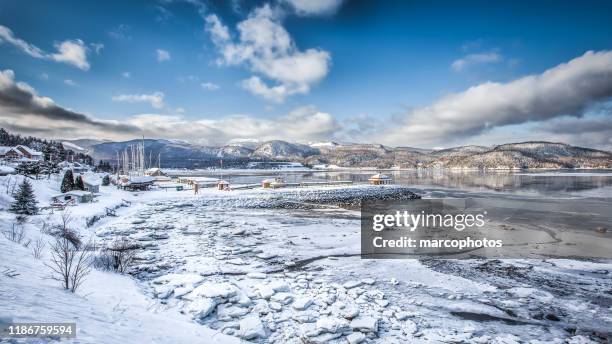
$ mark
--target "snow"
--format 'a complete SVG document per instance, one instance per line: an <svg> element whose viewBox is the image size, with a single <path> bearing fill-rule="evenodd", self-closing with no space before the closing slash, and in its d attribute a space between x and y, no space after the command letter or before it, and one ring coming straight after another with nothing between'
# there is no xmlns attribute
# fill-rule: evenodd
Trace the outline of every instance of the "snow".
<svg viewBox="0 0 612 344"><path fill-rule="evenodd" d="M545 327L532 319L534 309L558 315L563 323L580 324L595 330L612 327L611 311L594 301L611 283L602 272L612 270L610 262L579 262L572 260L531 260L502 262L516 269L526 266L539 283L531 283L527 280L505 282L494 274L471 276L480 260L446 261L437 265L416 260L364 260L359 257L360 242L358 213L330 206L318 210L285 207L300 202L332 204L356 196L389 195L404 189L394 186L353 186L344 187L318 187L310 189L248 190L225 192L205 188L198 194L171 190L132 193L103 185L96 203L68 207L84 237L94 235L101 246L123 235L141 246L131 276L94 270L76 295L65 292L49 279L44 257L39 260L33 258L29 250L0 236L0 270L11 267L20 274L13 278L1 277L0 294L11 295L11 301L0 303L0 313L21 321L65 320L77 322L79 342L113 343L168 342L233 343L243 339L256 343L321 342L332 340L338 343L381 342L496 342L527 341L588 343L588 334L571 335L560 327ZM32 181L41 206L47 205L59 186L59 177ZM27 226L27 238L49 237L39 231L41 221L56 222L60 214L46 213L32 218ZM571 282L580 277L580 292L570 291L562 297L547 289L542 281ZM118 217L104 217L89 229L84 226L85 218L105 214L104 207L113 208L124 204L123 200L132 202L132 206L117 208ZM462 313L495 318L529 320L534 324L508 325L501 321L478 321L460 318ZM7 229L15 217L3 211L0 217L0 227ZM0 177L0 190L10 181L21 181L21 176ZM5 194L0 200L3 207L11 200Z"/></svg>

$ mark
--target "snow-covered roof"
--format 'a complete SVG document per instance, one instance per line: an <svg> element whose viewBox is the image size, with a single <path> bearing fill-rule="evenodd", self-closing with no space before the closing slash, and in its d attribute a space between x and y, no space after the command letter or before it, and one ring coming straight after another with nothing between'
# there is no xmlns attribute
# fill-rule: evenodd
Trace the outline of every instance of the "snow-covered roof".
<svg viewBox="0 0 612 344"><path fill-rule="evenodd" d="M91 176L82 176L84 184L87 184L93 186L98 186L101 184L101 180L97 177Z"/></svg>
<svg viewBox="0 0 612 344"><path fill-rule="evenodd" d="M32 149L27 146L23 145L19 145L15 147L18 148L19 148L25 151L29 154L35 156L41 155L44 153L37 151L36 151Z"/></svg>
<svg viewBox="0 0 612 344"><path fill-rule="evenodd" d="M372 176L368 179L373 179L371 180L378 179L389 179L391 178L387 175L383 174L376 174Z"/></svg>
<svg viewBox="0 0 612 344"><path fill-rule="evenodd" d="M228 184L229 186L229 182L224 180L220 180L219 179L218 184Z"/></svg>
<svg viewBox="0 0 612 344"><path fill-rule="evenodd" d="M152 167L154 168L150 168L145 171L147 172L154 172L161 171L161 169L156 167Z"/></svg>
<svg viewBox="0 0 612 344"><path fill-rule="evenodd" d="M0 146L0 154L5 154L12 149L12 147L6 146Z"/></svg>
<svg viewBox="0 0 612 344"><path fill-rule="evenodd" d="M155 181L155 179L154 177L146 176L139 176L137 177L132 177L130 178L128 183L151 183Z"/></svg>
<svg viewBox="0 0 612 344"><path fill-rule="evenodd" d="M91 195L91 192L80 190L72 190L70 191L52 196L54 198L65 196L67 195L76 196L82 197L83 196Z"/></svg>

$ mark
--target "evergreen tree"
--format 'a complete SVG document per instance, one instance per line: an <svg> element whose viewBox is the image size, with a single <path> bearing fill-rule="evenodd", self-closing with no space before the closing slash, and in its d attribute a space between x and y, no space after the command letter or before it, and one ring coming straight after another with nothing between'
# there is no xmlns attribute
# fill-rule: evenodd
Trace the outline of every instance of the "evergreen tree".
<svg viewBox="0 0 612 344"><path fill-rule="evenodd" d="M25 177L23 182L14 196L15 200L11 205L9 209L12 212L22 215L35 215L38 211L37 202L31 185Z"/></svg>
<svg viewBox="0 0 612 344"><path fill-rule="evenodd" d="M110 185L110 179L109 175L105 175L102 180L102 184L103 186L107 186Z"/></svg>
<svg viewBox="0 0 612 344"><path fill-rule="evenodd" d="M64 175L60 189L61 192L63 193L74 190L75 188L73 175L72 170L67 170Z"/></svg>
<svg viewBox="0 0 612 344"><path fill-rule="evenodd" d="M84 182L82 176L80 176L80 175L76 177L74 185L74 189L79 190L85 190Z"/></svg>

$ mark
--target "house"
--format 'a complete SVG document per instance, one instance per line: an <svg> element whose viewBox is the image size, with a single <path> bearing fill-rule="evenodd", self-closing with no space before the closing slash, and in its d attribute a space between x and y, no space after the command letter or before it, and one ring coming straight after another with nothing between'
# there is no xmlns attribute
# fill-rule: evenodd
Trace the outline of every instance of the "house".
<svg viewBox="0 0 612 344"><path fill-rule="evenodd" d="M0 158L11 160L17 159L24 156L23 155L19 149L18 151L15 147L1 146L0 146Z"/></svg>
<svg viewBox="0 0 612 344"><path fill-rule="evenodd" d="M94 176L82 176L84 185L85 191L88 191L92 193L99 193L99 190L101 182L99 178Z"/></svg>
<svg viewBox="0 0 612 344"><path fill-rule="evenodd" d="M149 190L150 186L154 184L156 178L149 176L138 176L136 177L131 177L128 179L123 181L120 185L123 189L132 191L141 190Z"/></svg>
<svg viewBox="0 0 612 344"><path fill-rule="evenodd" d="M150 176L168 176L159 168L150 168L145 171L145 175Z"/></svg>
<svg viewBox="0 0 612 344"><path fill-rule="evenodd" d="M53 203L66 203L70 202L79 203L90 203L93 199L93 195L91 192L79 190L74 190L63 193L52 196Z"/></svg>
<svg viewBox="0 0 612 344"><path fill-rule="evenodd" d="M375 174L368 179L369 183L373 185L382 185L389 184L391 183L391 179L389 176L382 174Z"/></svg>
<svg viewBox="0 0 612 344"><path fill-rule="evenodd" d="M15 147L16 150L20 152L22 156L28 159L36 161L42 161L44 160L44 156L42 152L36 151L26 146L22 145L19 145Z"/></svg>

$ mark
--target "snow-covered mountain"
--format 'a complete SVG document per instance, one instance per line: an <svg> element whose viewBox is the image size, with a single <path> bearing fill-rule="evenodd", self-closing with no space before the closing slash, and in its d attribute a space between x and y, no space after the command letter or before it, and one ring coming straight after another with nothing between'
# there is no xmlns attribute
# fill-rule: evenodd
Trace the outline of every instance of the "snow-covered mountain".
<svg viewBox="0 0 612 344"><path fill-rule="evenodd" d="M145 139L145 154L152 165L156 165L160 159L162 166L188 168L218 166L222 158L224 166L242 166L251 161L271 160L300 162L308 165L328 164L346 167L366 167L389 168L395 165L404 168L429 167L453 168L541 168L612 167L612 153L604 151L567 145L562 143L540 142L529 142L505 144L491 147L479 146L464 146L435 150L406 147L390 147L378 144L356 144L328 142L317 142L306 145L278 140L259 142L253 140L235 141L220 147L203 146L181 141L158 139ZM115 161L118 153L141 140L118 142L101 142L90 144L81 140L68 142L87 150L94 158Z"/></svg>
<svg viewBox="0 0 612 344"><path fill-rule="evenodd" d="M299 144L278 140L271 140L263 143L257 147L251 155L253 157L277 159L302 159L319 153L320 152L316 149L306 145Z"/></svg>

